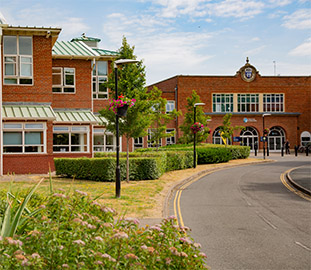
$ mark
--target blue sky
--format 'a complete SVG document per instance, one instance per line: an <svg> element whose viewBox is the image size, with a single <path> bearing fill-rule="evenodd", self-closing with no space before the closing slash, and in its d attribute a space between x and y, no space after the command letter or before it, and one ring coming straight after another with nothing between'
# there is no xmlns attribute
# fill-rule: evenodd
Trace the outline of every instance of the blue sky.
<svg viewBox="0 0 311 270"><path fill-rule="evenodd" d="M0 0L0 17L4 17L9 25L56 27L63 28L59 40L69 40L84 33L88 36L101 38L100 47L104 49L116 50L121 46L122 36L126 37L130 45L135 46L135 53L139 59L143 59L146 69L148 85L176 75L234 75L245 63L246 57L250 58L250 63L256 67L260 74L270 76L279 75L311 75L311 0L217 0L102 0L56 0L52 1L40 0Z"/></svg>

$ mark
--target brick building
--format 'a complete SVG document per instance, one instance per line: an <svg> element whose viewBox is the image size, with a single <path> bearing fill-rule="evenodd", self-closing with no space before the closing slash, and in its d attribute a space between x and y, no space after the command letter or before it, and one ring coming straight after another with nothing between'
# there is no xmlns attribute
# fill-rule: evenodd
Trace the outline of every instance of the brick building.
<svg viewBox="0 0 311 270"><path fill-rule="evenodd" d="M268 146L270 151L281 151L282 144L288 139L292 149L296 145L306 144L311 141L311 102L311 76L261 76L254 66L250 64L248 58L246 64L237 71L235 75L231 76L187 76L179 75L162 81L149 86L150 87L156 86L163 92L163 96L168 100L171 105L185 114L187 105L186 98L191 96L192 90L195 90L200 97L202 102L206 104L203 108L206 114L211 116L211 120L207 124L211 131L210 135L207 142L220 144L224 143L218 131L219 126L222 125L223 117L227 112L232 114L232 125L244 126L246 130L240 131L235 131L232 139L233 144L250 146L253 151L256 144L260 150L263 146L262 139L264 127L269 129L268 140ZM176 131L176 141L181 135L178 127L183 123L183 116L180 116L172 126Z"/></svg>
<svg viewBox="0 0 311 270"><path fill-rule="evenodd" d="M92 157L94 151L105 151L114 150L116 142L113 135L105 131L97 112L108 103L108 89L102 85L107 79L111 67L111 63L117 56L116 52L105 50L98 48L99 39L84 36L68 41L57 41L61 28L15 27L4 24L0 22L0 73L1 111L0 115L1 121L0 160L1 174L13 173L45 173L54 168L53 157Z"/></svg>
<svg viewBox="0 0 311 270"><path fill-rule="evenodd" d="M50 167L54 170L53 157L92 157L96 151L115 151L116 137L105 130L103 119L99 117L98 111L108 104L109 92L103 85L111 71L111 63L117 56L117 52L98 48L99 39L83 36L67 41L58 41L61 28L16 27L4 24L0 21L0 105L0 174L15 173L47 173ZM310 76L277 77L261 76L254 66L247 63L233 76L176 76L154 84L163 91L163 95L168 101L166 108L168 112L175 108L185 113L186 100L194 89L200 96L206 113L212 117L208 125L212 132L207 142L212 143L223 143L218 131L224 115L229 112L233 114L232 124L246 126L246 130L241 133L234 133L233 143L247 145L253 148L256 143L262 148L261 138L263 129L263 114L266 127L270 129L269 138L269 151L279 151L286 138L290 140L291 146L298 145L310 141ZM182 115L168 125L167 132L176 131L175 135L162 140L161 145L174 144L180 136L179 127L183 121ZM148 141L153 129L148 129L148 137L133 139L130 149L153 146ZM125 140L121 140L121 150L125 148Z"/></svg>

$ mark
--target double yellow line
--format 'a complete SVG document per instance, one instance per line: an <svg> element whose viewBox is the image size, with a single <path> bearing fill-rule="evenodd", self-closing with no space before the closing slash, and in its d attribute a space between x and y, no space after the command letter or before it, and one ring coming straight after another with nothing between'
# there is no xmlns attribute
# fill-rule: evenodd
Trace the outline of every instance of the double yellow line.
<svg viewBox="0 0 311 270"><path fill-rule="evenodd" d="M280 178L285 187L289 190L302 198L306 200L311 201L311 196L308 195L296 189L295 189L291 186L290 186L286 180L286 174L290 173L293 170L297 168L293 168L291 169L290 169L281 174Z"/></svg>
<svg viewBox="0 0 311 270"><path fill-rule="evenodd" d="M181 195L183 190L184 190L189 186L203 177L210 174L223 169L214 169L214 170L207 172L181 185L178 189L175 194L174 203L174 214L177 219L177 225L181 227L184 227L184 224L181 212L180 201Z"/></svg>

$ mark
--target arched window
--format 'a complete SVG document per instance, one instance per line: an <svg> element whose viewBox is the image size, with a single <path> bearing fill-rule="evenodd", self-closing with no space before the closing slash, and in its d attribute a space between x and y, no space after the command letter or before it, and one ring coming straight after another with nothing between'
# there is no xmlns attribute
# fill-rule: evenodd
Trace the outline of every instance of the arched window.
<svg viewBox="0 0 311 270"><path fill-rule="evenodd" d="M281 127L275 126L271 128L270 127L270 131L268 135L268 143L270 151L280 151L282 147L283 144L284 146L285 138L285 134L284 130Z"/></svg>
<svg viewBox="0 0 311 270"><path fill-rule="evenodd" d="M301 145L304 146L305 146L309 143L311 143L311 136L310 132L306 131L305 131L301 133Z"/></svg>
<svg viewBox="0 0 311 270"><path fill-rule="evenodd" d="M243 130L242 130L240 134L241 140L241 145L246 146L250 146L251 150L254 150L256 144L258 150L258 133L256 129L248 126Z"/></svg>
<svg viewBox="0 0 311 270"><path fill-rule="evenodd" d="M213 133L213 144L224 144L224 142L220 134L220 129L219 127L215 129ZM226 139L228 140L226 140L227 142L227 144L231 144L232 140L232 137L231 140Z"/></svg>

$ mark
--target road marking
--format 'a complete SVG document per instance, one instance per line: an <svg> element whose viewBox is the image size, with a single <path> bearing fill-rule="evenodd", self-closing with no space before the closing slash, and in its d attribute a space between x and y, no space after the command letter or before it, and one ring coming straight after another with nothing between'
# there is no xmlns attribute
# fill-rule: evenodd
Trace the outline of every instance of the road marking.
<svg viewBox="0 0 311 270"><path fill-rule="evenodd" d="M311 248L308 247L304 245L299 242L295 241L297 242L294 243L301 247L309 251L311 251Z"/></svg>
<svg viewBox="0 0 311 270"><path fill-rule="evenodd" d="M264 223L265 222L271 227L276 230L278 228L273 224L268 220L268 219L263 216L258 212L256 210L257 215L262 219L263 219Z"/></svg>
<svg viewBox="0 0 311 270"><path fill-rule="evenodd" d="M304 193L300 191L295 189L288 184L286 180L285 175L294 169L296 168L291 168L293 169L290 169L281 174L280 178L285 187L289 190L302 198L306 200L311 201L311 197L309 195L305 194Z"/></svg>

